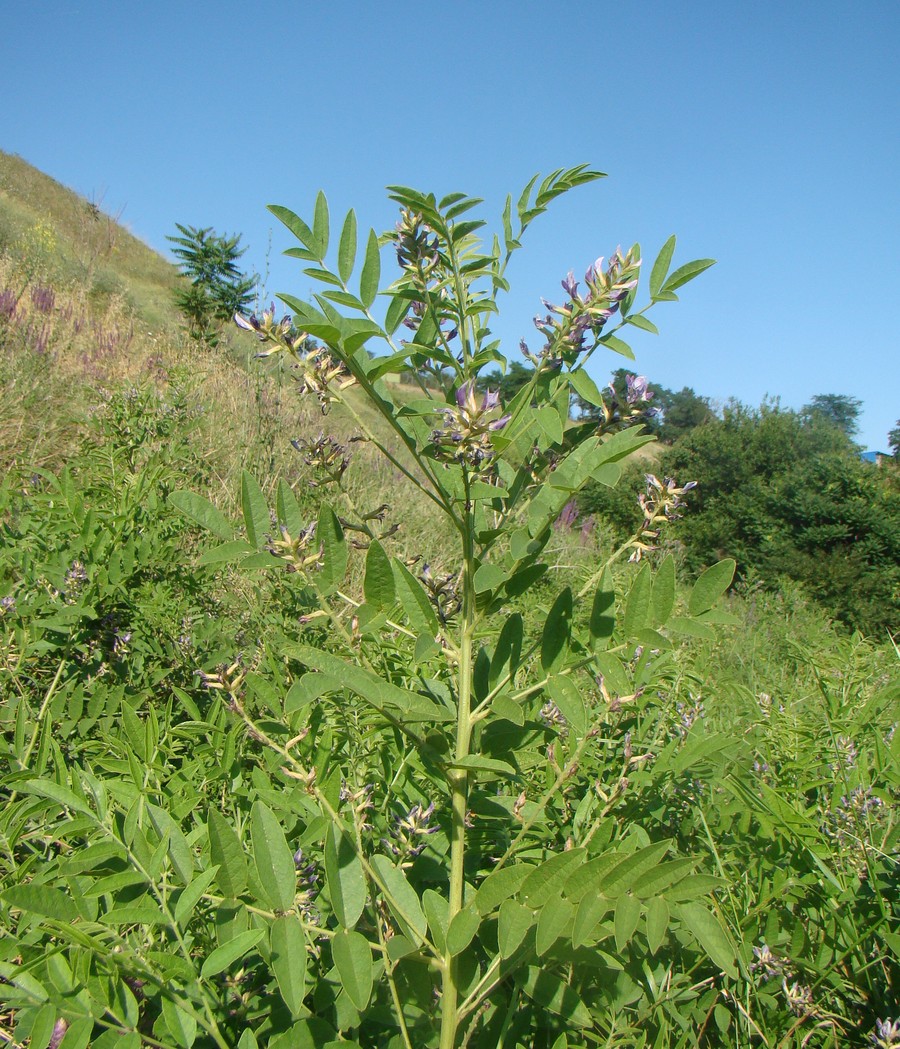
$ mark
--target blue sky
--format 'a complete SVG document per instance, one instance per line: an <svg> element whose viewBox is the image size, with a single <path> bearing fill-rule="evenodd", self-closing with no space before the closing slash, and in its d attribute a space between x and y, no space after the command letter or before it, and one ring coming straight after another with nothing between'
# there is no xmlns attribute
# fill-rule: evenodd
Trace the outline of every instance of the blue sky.
<svg viewBox="0 0 900 1049"><path fill-rule="evenodd" d="M887 432L900 417L900 362L896 314L900 299L900 5L897 0L623 3L453 2L331 3L158 0L154 3L38 1L3 5L4 57L0 72L0 145L121 216L132 231L164 253L175 222L243 234L247 267L269 272L268 289L304 295L311 289L298 264L279 255L293 241L265 210L266 203L284 204L308 218L317 189L325 189L335 225L351 205L363 224L383 230L396 220L382 187L397 182L442 194L458 188L485 198L484 213L494 223L507 192L517 193L533 173L586 161L611 177L573 192L534 225L509 274L513 287L496 328L511 356L522 335L537 343L531 319L570 268L580 275L593 259L638 240L650 261L671 232L679 235L676 262L715 256L719 264L683 289L681 300L650 312L662 335L633 338L637 370L671 388L687 385L721 403L731 397L756 405L768 394L798 408L818 393L846 393L864 401L859 441L870 448L887 448ZM624 361L612 355L592 368L599 380Z"/></svg>

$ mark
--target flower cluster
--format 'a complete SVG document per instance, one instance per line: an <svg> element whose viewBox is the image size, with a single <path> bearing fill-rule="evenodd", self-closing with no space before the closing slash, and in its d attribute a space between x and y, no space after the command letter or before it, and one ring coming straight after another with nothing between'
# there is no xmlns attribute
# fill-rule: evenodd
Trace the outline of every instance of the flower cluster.
<svg viewBox="0 0 900 1049"><path fill-rule="evenodd" d="M457 389L455 397L456 406L442 409L444 420L443 427L433 430L432 441L438 453L480 470L490 463L494 453L490 435L504 428L511 418L508 414L498 415L500 401L498 392L488 391L479 399L476 394L474 381L470 380Z"/></svg>
<svg viewBox="0 0 900 1049"><path fill-rule="evenodd" d="M877 1020L874 1031L870 1035L870 1042L878 1049L900 1049L900 1020L886 1020Z"/></svg>
<svg viewBox="0 0 900 1049"><path fill-rule="evenodd" d="M334 389L342 391L355 383L341 362L337 360L323 347L318 346L312 341L307 333L296 330L291 317L286 315L278 322L275 318L275 309L273 305L259 317L255 316L246 317L238 313L233 316L238 327L254 333L260 341L271 343L271 348L257 354L257 358L265 358L280 352L289 352L294 359L295 377L302 393L311 393L318 399L324 415L334 398Z"/></svg>
<svg viewBox="0 0 900 1049"><path fill-rule="evenodd" d="M576 356L586 348L585 341L589 331L595 340L599 338L606 323L620 308L622 301L637 284L640 261L632 247L624 256L619 247L604 268L602 257L587 269L584 279L586 287L583 295L578 291L579 285L571 271L561 285L570 298L564 305L555 305L542 298L543 304L549 312L545 316L537 315L534 319L535 326L547 339L541 356L558 364L573 362ZM524 348L523 352L536 364L540 361Z"/></svg>
<svg viewBox="0 0 900 1049"><path fill-rule="evenodd" d="M598 419L600 432L606 432L627 423L633 424L655 412L648 406L654 395L645 376L626 374L626 383L625 404L620 402L618 392L612 382L607 385L611 396L600 406L595 408L595 412Z"/></svg>
<svg viewBox="0 0 900 1049"><path fill-rule="evenodd" d="M321 434L314 441L292 440L291 444L303 457L305 464L324 476L326 483L339 484L349 464L350 460L345 447L332 437ZM309 480L309 487L318 487L320 483L318 480Z"/></svg>
<svg viewBox="0 0 900 1049"><path fill-rule="evenodd" d="M439 239L428 226L424 224L420 215L403 208L400 220L396 226L395 239L398 262L403 270L422 279L426 280L439 261Z"/></svg>
<svg viewBox="0 0 900 1049"><path fill-rule="evenodd" d="M253 315L246 317L239 313L234 313L234 322L241 329L254 333L261 342L271 342L273 347L256 355L260 358L264 358L284 350L292 351L308 339L306 333L296 332L291 316L287 315L276 321L274 303L259 316Z"/></svg>
<svg viewBox="0 0 900 1049"><path fill-rule="evenodd" d="M764 979L780 978L782 992L791 1011L797 1016L805 1016L816 1012L816 1008L812 995L811 988L795 978L797 974L788 960L773 953L766 944L762 943L759 947L753 946L754 961L750 965L750 972L759 972Z"/></svg>
<svg viewBox="0 0 900 1049"><path fill-rule="evenodd" d="M305 919L316 924L319 920L320 916L314 904L319 891L319 883L320 875L318 866L315 861L309 861L301 848L294 853L293 860L297 872L298 888L295 903Z"/></svg>
<svg viewBox="0 0 900 1049"><path fill-rule="evenodd" d="M436 612L442 626L446 626L450 619L459 612L462 606L462 600L457 586L458 578L456 573L433 574L427 562L423 567L419 578Z"/></svg>
<svg viewBox="0 0 900 1049"><path fill-rule="evenodd" d="M666 478L661 482L654 474L646 474L645 479L648 491L639 495L638 502L644 514L639 538L633 542L634 549L629 559L633 562L639 562L645 553L655 549L654 543L659 537L662 525L680 517L679 510L684 506L683 495L697 486L697 481L691 481L680 487L673 478Z"/></svg>
<svg viewBox="0 0 900 1049"><path fill-rule="evenodd" d="M296 536L292 536L284 525L279 528L280 538L271 540L266 548L268 552L284 562L288 571L301 573L313 568L320 567L322 558L322 545L315 542L316 522L312 522Z"/></svg>
<svg viewBox="0 0 900 1049"><path fill-rule="evenodd" d="M426 807L419 803L414 804L407 812L394 818L389 838L382 839L382 843L394 856L400 858L400 867L405 867L424 850L426 843L423 838L436 832L440 828L429 824L435 809L434 801Z"/></svg>

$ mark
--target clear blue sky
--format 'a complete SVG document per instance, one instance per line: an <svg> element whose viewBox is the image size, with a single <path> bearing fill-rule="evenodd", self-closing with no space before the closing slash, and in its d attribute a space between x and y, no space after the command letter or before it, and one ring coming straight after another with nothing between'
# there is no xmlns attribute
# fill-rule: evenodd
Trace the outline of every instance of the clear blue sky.
<svg viewBox="0 0 900 1049"><path fill-rule="evenodd" d="M138 235L162 252L175 221L244 235L247 266L264 272L271 229L269 291L309 292L300 264L279 256L293 241L264 210L267 203L282 203L308 218L319 187L329 196L334 222L352 205L362 223L383 230L396 220L382 187L394 181L439 193L460 189L482 197L491 220L534 172L586 161L611 177L574 192L534 226L510 273L514 285L496 329L511 356L521 335L536 341L531 319L571 267L579 275L594 258L638 240L647 259L673 231L680 237L676 260L712 256L720 263L683 290L681 303L661 305L651 313L662 335L634 338L637 370L668 386L757 405L766 394L797 408L818 393L846 393L865 402L859 441L871 448L886 449L888 431L900 417L900 353L897 336L900 278L900 9L899 0L762 0L755 2L538 3L531 0L307 3L159 0L154 3L46 0L2 5L5 44L0 74L0 144L115 213ZM612 355L593 369L599 379L624 361Z"/></svg>

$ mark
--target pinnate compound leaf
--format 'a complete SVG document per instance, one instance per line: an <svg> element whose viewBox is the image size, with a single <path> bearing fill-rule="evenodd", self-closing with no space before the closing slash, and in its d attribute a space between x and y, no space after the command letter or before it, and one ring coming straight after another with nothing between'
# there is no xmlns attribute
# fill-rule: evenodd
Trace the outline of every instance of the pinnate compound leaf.
<svg viewBox="0 0 900 1049"><path fill-rule="evenodd" d="M705 570L696 581L691 591L688 602L689 612L693 617L710 609L726 591L733 580L737 562L729 558L721 561Z"/></svg>
<svg viewBox="0 0 900 1049"><path fill-rule="evenodd" d="M265 934L265 928L256 928L240 933L213 950L204 961L201 970L201 978L208 979L224 971L237 960L245 956L258 944Z"/></svg>
<svg viewBox="0 0 900 1049"><path fill-rule="evenodd" d="M360 917L365 905L367 890L364 871L360 860L348 835L332 823L326 830L325 847L325 874L331 900L338 922L346 929L353 929Z"/></svg>
<svg viewBox="0 0 900 1049"><path fill-rule="evenodd" d="M224 896L232 898L239 896L247 887L247 864L242 844L236 832L229 822L215 809L209 809L208 828L211 863L219 866L215 879Z"/></svg>
<svg viewBox="0 0 900 1049"><path fill-rule="evenodd" d="M713 963L729 976L735 979L739 976L736 950L730 937L716 915L698 902L679 903L676 908L677 915L686 928L697 940L709 956Z"/></svg>
<svg viewBox="0 0 900 1049"><path fill-rule="evenodd" d="M271 966L283 1000L294 1017L299 1017L303 1011L303 999L305 994L307 965L307 947L305 933L299 920L293 914L277 918L271 925L269 936L269 942L271 953Z"/></svg>
<svg viewBox="0 0 900 1049"><path fill-rule="evenodd" d="M360 1011L364 1010L368 1004L373 986L373 966L371 949L366 938L357 932L344 930L336 934L331 941L332 955L341 983L351 1002Z"/></svg>
<svg viewBox="0 0 900 1049"><path fill-rule="evenodd" d="M234 530L219 509L207 499L190 491L176 491L169 495L168 502L183 515L225 541L234 538Z"/></svg>
<svg viewBox="0 0 900 1049"><path fill-rule="evenodd" d="M250 823L254 862L261 887L267 900L276 911L287 911L293 906L296 892L296 870L292 854L280 823L270 809L258 799L252 806Z"/></svg>

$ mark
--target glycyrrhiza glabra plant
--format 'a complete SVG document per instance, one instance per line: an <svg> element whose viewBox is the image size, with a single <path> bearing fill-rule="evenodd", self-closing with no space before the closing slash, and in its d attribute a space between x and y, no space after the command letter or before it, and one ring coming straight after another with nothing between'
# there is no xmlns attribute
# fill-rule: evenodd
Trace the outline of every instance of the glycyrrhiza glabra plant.
<svg viewBox="0 0 900 1049"><path fill-rule="evenodd" d="M621 329L657 330L645 313L712 263L705 259L670 271L675 238L666 243L650 272L648 304L635 308L642 260L637 246L591 263L581 283L566 275L561 303L547 302L535 321L538 336L518 348L530 366L525 383L505 404L484 375L506 361L490 328L509 262L529 224L560 194L601 176L581 166L531 181L516 203L507 200L500 233L482 247L483 222L469 217L480 201L456 193L442 199L393 186L400 222L384 236L370 231L361 252L354 212L342 222L333 263L327 201L319 193L311 226L286 208L272 208L301 242L288 251L323 288L310 302L282 295L291 313L235 318L260 340L260 357L287 360L300 392L322 408L322 433L295 437L319 510L281 480L272 506L248 473L242 482L243 537L207 500L184 491L170 502L222 540L200 562L287 573L296 621L198 676L211 708L190 723L225 735L216 771L235 788L181 827L160 806L132 807L124 823L114 807L29 780L23 791L79 812L104 850L116 849L156 903L109 915L138 922L115 957L81 943L79 965L140 975L141 998L102 1013L109 1036L184 1046L324 1045L335 1040L365 1046L547 1045L618 1030L619 1000L639 1001L649 1030L701 963L727 981L739 978L735 949L713 909L700 901L711 883L694 877L691 857L669 859L672 837L629 816L629 800L667 752L667 722L651 700L677 678L675 634L710 635L716 601L731 580L731 561L708 570L677 608L673 557L649 557L687 485L651 480L639 532L571 586L553 587L545 553L557 520L588 481L615 484L623 460L650 439L626 423L650 397L642 377L631 380L625 409L591 380L585 365L601 347L631 357ZM373 500L354 479L353 457L366 446L388 463L391 495ZM24 1005L90 1030L90 1013L48 1003L8 965L1 971ZM415 506L444 519L453 542L416 550ZM609 567L624 553L642 561L620 594ZM680 968L659 953L670 929L694 961ZM653 959L653 995L622 974ZM592 421L571 418L573 394L599 409ZM396 258L396 278L382 287L382 258ZM14 901L28 910L35 895L15 890ZM343 436L325 433L332 408Z"/></svg>
<svg viewBox="0 0 900 1049"><path fill-rule="evenodd" d="M245 476L243 501L249 544L234 550L255 566L277 561L300 576L311 606L302 619L308 642L284 641L280 653L299 665L279 721L245 703L238 688L230 701L253 737L277 754L285 781L301 785L321 833L325 887L319 914L325 940L306 948L331 963L341 990L329 1015L335 1027L370 1045L388 1035L398 1045L500 1044L516 1027L519 1000L576 1028L593 1022L578 992L581 980L547 952L561 939L572 951L591 943L605 909L616 912L616 936L645 917L657 939L678 916L659 893L689 874L690 864L655 882L652 894L634 894L634 881L657 869L670 843L619 842L602 823L623 793L635 759L629 736L621 775L611 789L582 783L583 797L571 796L580 770L637 696L630 669L642 642L658 654L668 650L674 599L673 560L638 573L619 618L610 573L601 570L577 596L568 587L549 599L541 556L558 515L589 480L615 484L620 462L650 439L635 429L571 420L573 394L613 416L585 366L599 348L633 357L618 332L629 326L656 332L645 312L712 264L704 259L669 272L675 238L666 243L651 271L649 304L635 310L642 262L638 245L590 264L581 289L572 272L562 281L565 299L534 318L539 340L519 348L532 367L528 380L507 405L484 382L485 371L506 363L490 327L509 261L528 225L561 193L602 176L581 166L530 182L515 205L508 198L499 234L486 250L479 238L484 222L467 217L481 201L456 193L441 199L400 186L389 191L402 210L394 231L368 234L357 281L358 231L353 210L342 223L335 263L329 264L330 222L326 197L319 193L311 226L283 206L270 208L301 242L285 253L309 263L303 273L323 286L312 302L281 295L293 316L235 317L265 343L259 356L286 355L302 391L318 398L324 412L338 402L365 441L450 522L457 541L456 567L449 571L391 556L388 539L398 526L385 524L386 507L357 507L344 478L347 450L329 437L298 445L335 499L306 521L286 485L278 492L275 533L258 485ZM311 708L325 696L356 712L358 737L328 751L310 743ZM702 619L732 578L728 562L702 579L690 601L690 614ZM709 911L702 911L719 964L735 975L733 951ZM365 551L361 594L347 590L348 545ZM662 511L627 545L638 557L650 548ZM381 289L382 250L393 248L400 274ZM532 726L540 716L559 736L549 744ZM546 608L539 624L521 613L532 599ZM418 385L421 396L401 394L391 375ZM583 826L558 822L574 801ZM645 379L628 386L639 401L649 400Z"/></svg>

